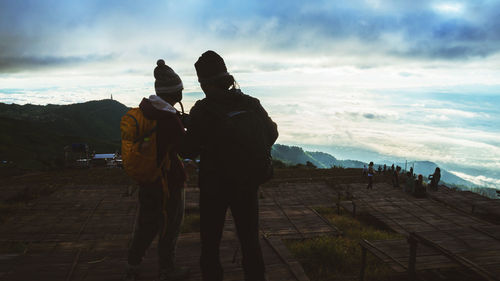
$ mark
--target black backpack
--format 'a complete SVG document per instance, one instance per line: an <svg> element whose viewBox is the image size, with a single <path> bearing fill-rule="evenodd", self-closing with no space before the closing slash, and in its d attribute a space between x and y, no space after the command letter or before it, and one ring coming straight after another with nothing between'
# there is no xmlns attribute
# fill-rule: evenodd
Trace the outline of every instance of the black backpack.
<svg viewBox="0 0 500 281"><path fill-rule="evenodd" d="M258 112L256 108L251 108L251 106L237 106L235 110L228 110L221 106L215 103L208 103L206 108L218 121L215 127L214 139L216 143L212 146L223 160L217 170L224 172L222 177L230 182L242 184L261 184L272 178L273 174L273 170L271 154L271 146L267 132L268 122L267 118Z"/></svg>

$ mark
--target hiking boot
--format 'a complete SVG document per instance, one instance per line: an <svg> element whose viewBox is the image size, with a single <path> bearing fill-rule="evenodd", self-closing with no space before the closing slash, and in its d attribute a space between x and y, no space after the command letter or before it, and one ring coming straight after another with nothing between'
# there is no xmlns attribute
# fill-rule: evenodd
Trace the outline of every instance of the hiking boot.
<svg viewBox="0 0 500 281"><path fill-rule="evenodd" d="M139 271L139 265L131 265L127 264L127 266L124 278L122 279L125 281L135 281L138 279Z"/></svg>
<svg viewBox="0 0 500 281"><path fill-rule="evenodd" d="M181 266L177 267L175 267L170 269L160 270L159 279L159 281L179 281L187 279L190 273L190 268Z"/></svg>

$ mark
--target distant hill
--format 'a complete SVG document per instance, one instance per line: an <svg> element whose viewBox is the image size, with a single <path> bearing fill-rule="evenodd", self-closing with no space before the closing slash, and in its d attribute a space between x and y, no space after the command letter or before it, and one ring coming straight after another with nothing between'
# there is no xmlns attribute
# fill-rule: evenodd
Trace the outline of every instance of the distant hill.
<svg viewBox="0 0 500 281"><path fill-rule="evenodd" d="M333 156L327 153L321 152L315 152L305 151L300 147L283 145L279 144L275 144L272 148L272 157L285 163L286 164L294 165L297 164L304 164L308 161L312 163L319 168L330 168L334 166L340 167L353 168L362 168L365 163L355 160L338 160Z"/></svg>
<svg viewBox="0 0 500 281"><path fill-rule="evenodd" d="M281 161L288 165L304 164L308 161L312 163L319 168L329 168L333 166L349 168L363 168L363 166L369 164L355 160L340 160L327 153L321 152L316 152L304 151L301 147L284 145L280 144L275 144L272 149L272 154L273 158ZM459 177L441 168L441 180L450 185L458 186L475 187L474 184ZM425 177L434 173L436 167L439 167L436 163L428 161L414 161L414 172L417 174L421 174ZM379 167L384 165L375 163L375 169ZM394 163L398 165L404 168L404 163Z"/></svg>
<svg viewBox="0 0 500 281"><path fill-rule="evenodd" d="M74 143L86 143L97 152L113 152L120 148L120 131L119 127L120 119L128 109L125 105L113 100L101 100L69 105L48 105L44 106L32 105L0 104L0 125L2 129L0 133L0 161L13 161L17 167L35 169L59 166L63 158L63 146Z"/></svg>

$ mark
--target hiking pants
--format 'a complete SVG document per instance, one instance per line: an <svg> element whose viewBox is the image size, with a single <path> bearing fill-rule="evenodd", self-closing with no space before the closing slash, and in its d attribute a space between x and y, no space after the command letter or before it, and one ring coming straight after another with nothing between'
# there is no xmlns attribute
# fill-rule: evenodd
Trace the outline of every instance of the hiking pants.
<svg viewBox="0 0 500 281"><path fill-rule="evenodd" d="M159 234L158 247L159 265L159 269L172 269L175 263L176 251L176 245L180 230L184 214L184 209L185 191L183 187L180 188L170 189L170 195L166 203L167 219L166 232L163 236L164 223L163 208L163 194L161 182L149 185L141 185L139 189L139 212L131 246L130 245L128 256L128 262L131 266L140 264L146 252L156 235Z"/></svg>
<svg viewBox="0 0 500 281"><path fill-rule="evenodd" d="M226 215L227 208L230 207L232 213L241 247L242 261L246 281L265 281L265 271L262 252L259 239L258 206L258 185L238 188L227 184L223 185L215 183L200 183L200 221L201 253L200 264L204 281L223 281L223 269L221 265L219 249Z"/></svg>
<svg viewBox="0 0 500 281"><path fill-rule="evenodd" d="M373 180L373 176L368 176L368 184L367 189L372 189L373 187L372 188Z"/></svg>

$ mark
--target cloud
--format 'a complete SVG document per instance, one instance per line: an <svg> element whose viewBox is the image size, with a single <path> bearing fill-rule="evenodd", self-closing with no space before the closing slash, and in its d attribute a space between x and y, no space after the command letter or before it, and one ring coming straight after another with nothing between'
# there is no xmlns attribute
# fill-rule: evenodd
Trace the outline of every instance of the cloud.
<svg viewBox="0 0 500 281"><path fill-rule="evenodd" d="M475 184L479 186L500 189L500 179L487 177L485 176L475 176L469 175L465 173L454 171L449 171L459 177Z"/></svg>
<svg viewBox="0 0 500 281"><path fill-rule="evenodd" d="M0 51L5 58L11 58L11 64L23 63L23 58L53 58L117 55L114 60L126 55L130 60L171 52L174 60L192 59L195 55L208 48L218 47L228 53L254 56L264 53L281 56L311 58L321 56L333 59L338 56L358 58L356 63L361 67L370 65L369 57L382 57L379 61L395 63L395 58L415 60L464 60L490 56L500 51L500 19L496 11L500 10L500 3L493 1L465 1L460 7L461 13L451 16L443 12L442 4L438 10L434 1L383 1L353 1L341 2L317 1L313 2L291 1L279 4L273 1L244 2L240 1L202 1L196 0L177 3L150 1L91 1L77 2L57 0L48 1L25 1L5 0L0 5ZM270 71L276 71L288 67L287 63L257 61L251 69ZM6 72L16 67L2 69Z"/></svg>
<svg viewBox="0 0 500 281"><path fill-rule="evenodd" d="M38 57L34 56L20 57L5 57L0 55L0 72L13 72L34 70L42 68L44 69L47 68L67 66L69 65L74 66L91 63L100 62L109 62L114 59L114 55L90 55L80 56L58 57L46 56Z"/></svg>

